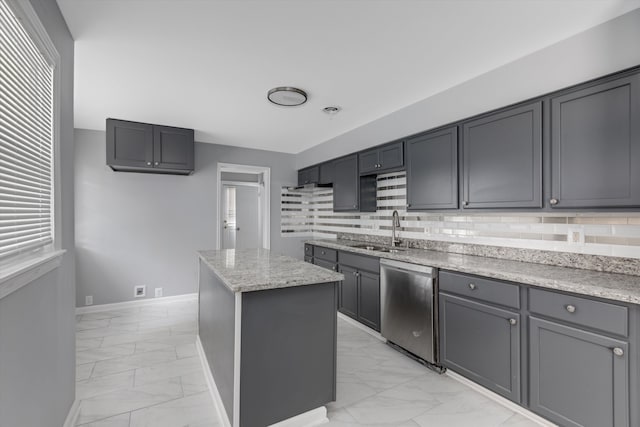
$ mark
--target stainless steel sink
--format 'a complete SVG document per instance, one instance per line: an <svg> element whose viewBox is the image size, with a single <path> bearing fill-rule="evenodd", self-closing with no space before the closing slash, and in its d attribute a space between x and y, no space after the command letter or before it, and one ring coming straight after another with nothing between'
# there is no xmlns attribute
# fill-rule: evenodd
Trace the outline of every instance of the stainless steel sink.
<svg viewBox="0 0 640 427"><path fill-rule="evenodd" d="M396 253L404 251L405 249L380 246L375 245L371 244L358 244L351 247L355 248L362 249L373 251L389 253Z"/></svg>

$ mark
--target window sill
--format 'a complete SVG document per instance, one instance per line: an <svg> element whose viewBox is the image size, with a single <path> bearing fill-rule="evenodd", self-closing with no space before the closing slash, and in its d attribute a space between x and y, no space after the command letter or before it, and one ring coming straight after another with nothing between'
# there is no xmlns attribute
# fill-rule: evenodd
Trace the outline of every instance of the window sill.
<svg viewBox="0 0 640 427"><path fill-rule="evenodd" d="M55 250L17 263L6 268L0 273L0 299L1 299L56 268L61 264L62 257L65 252L64 250Z"/></svg>

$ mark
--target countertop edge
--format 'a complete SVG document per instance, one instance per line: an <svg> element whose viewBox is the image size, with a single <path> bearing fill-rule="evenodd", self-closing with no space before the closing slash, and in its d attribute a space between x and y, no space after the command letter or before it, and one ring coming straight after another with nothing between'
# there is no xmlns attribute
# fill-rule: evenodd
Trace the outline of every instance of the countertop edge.
<svg viewBox="0 0 640 427"><path fill-rule="evenodd" d="M411 249L411 251L421 251L427 258L431 253L435 257L441 257L448 256L459 259L460 263L432 260L423 260L411 256L411 253L397 254L380 252L357 248L336 241L324 240L309 240L304 243L327 247L382 259L387 259L424 265L444 270L476 275L547 289L567 292L614 301L635 304L640 304L640 277L621 274L578 269L494 258L418 249ZM548 275L553 273L574 274L580 277L589 274L595 277L601 278L603 282L624 281L638 281L638 288L636 294L630 294L628 290L581 283L577 283L578 277L574 280L554 279L547 277L533 276L522 272L516 273L484 267L463 265L464 260L470 260L489 263L493 261L515 266L520 265L538 269Z"/></svg>
<svg viewBox="0 0 640 427"><path fill-rule="evenodd" d="M305 280L305 279L281 282L282 281L271 282L268 284L263 283L245 286L237 286L230 284L231 280L227 277L213 264L207 259L202 250L195 251L199 257L212 272L214 272L230 291L234 293L241 293L265 290L276 289L314 285L318 284L338 282L344 280L344 274L336 272L326 272L326 276L333 276L333 280L319 280L315 279L311 280ZM292 259L304 264L304 261L293 258ZM314 267L321 268L321 267L314 266Z"/></svg>

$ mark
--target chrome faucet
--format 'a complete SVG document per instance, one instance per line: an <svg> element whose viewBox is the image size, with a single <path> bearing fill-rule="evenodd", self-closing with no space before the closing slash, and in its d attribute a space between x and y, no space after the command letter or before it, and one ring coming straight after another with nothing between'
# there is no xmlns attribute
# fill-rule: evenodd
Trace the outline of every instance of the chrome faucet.
<svg viewBox="0 0 640 427"><path fill-rule="evenodd" d="M397 210L394 210L392 214L392 228L391 247L395 247L402 242L397 238L396 233L397 235L397 228L400 227L400 222L399 215Z"/></svg>

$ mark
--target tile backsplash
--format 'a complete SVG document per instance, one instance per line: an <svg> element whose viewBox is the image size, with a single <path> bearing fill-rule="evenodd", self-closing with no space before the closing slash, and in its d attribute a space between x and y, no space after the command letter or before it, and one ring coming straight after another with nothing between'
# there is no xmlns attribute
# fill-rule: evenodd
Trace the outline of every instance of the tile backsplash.
<svg viewBox="0 0 640 427"><path fill-rule="evenodd" d="M391 236L391 212L398 209L401 218L400 238L483 245L632 258L640 259L640 213L505 213L462 213L406 212L406 180L404 171L377 176L377 211L373 213L333 213L332 208L333 190L329 188L305 192L283 189L281 196L281 232L283 236L307 236L315 238L330 237L343 233L377 236Z"/></svg>

